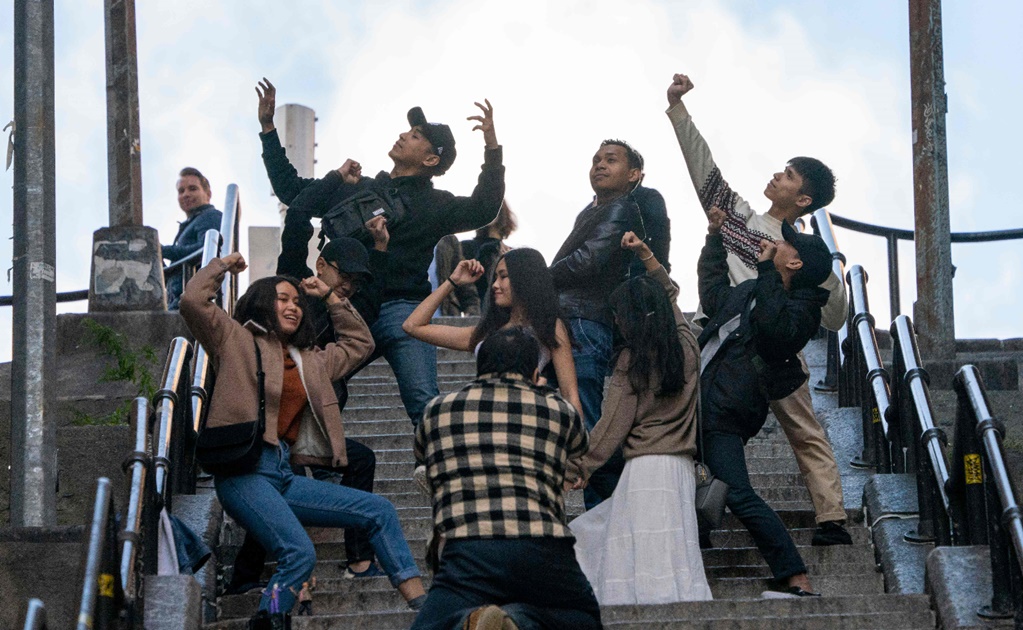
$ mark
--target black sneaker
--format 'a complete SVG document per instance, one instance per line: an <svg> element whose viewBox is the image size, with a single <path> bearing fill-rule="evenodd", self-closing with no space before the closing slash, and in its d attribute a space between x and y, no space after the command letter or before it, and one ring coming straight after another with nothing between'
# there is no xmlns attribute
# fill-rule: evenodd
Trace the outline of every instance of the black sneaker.
<svg viewBox="0 0 1023 630"><path fill-rule="evenodd" d="M811 546L852 545L852 540L850 535L843 525L841 521L826 521L820 523L817 528L811 542Z"/></svg>
<svg viewBox="0 0 1023 630"><path fill-rule="evenodd" d="M781 590L769 590L761 593L762 599L780 599L791 598L814 597L821 597L821 594L805 590L797 586L786 587Z"/></svg>

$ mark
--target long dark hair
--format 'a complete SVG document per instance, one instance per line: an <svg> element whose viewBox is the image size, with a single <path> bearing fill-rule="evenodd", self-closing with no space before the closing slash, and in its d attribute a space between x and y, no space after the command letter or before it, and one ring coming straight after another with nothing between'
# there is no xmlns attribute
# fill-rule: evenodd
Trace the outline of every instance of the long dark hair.
<svg viewBox="0 0 1023 630"><path fill-rule="evenodd" d="M243 324L251 320L284 341L284 336L280 329L276 309L277 293L277 285L282 282L290 283L299 294L299 305L302 310L302 316L298 329L287 339L287 343L301 349L311 348L315 345L316 336L310 317L307 317L308 308L307 299L300 287L298 280L289 276L279 275L260 279L250 284L247 290L236 302L233 319Z"/></svg>
<svg viewBox="0 0 1023 630"><path fill-rule="evenodd" d="M496 277L496 268L502 259L506 263L513 300L522 306L526 319L540 343L552 350L558 347L556 332L558 297L544 258L536 249L518 248L508 252L495 262L493 272ZM512 309L496 306L492 290L488 290L480 323L474 329L470 342L472 347L509 322Z"/></svg>
<svg viewBox="0 0 1023 630"><path fill-rule="evenodd" d="M663 287L656 281L646 276L639 276L619 285L612 293L609 299L623 341L618 350L618 356L626 347L630 351L627 369L630 383L635 392L653 388L659 397L679 392L685 384L684 364L685 360L684 350L679 340L672 306ZM660 382L652 382L656 376Z"/></svg>

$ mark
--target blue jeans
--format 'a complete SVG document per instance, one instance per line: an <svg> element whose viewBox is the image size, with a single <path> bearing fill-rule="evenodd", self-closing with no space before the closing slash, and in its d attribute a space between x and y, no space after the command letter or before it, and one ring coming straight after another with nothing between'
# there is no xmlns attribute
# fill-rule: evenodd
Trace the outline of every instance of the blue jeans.
<svg viewBox="0 0 1023 630"><path fill-rule="evenodd" d="M412 300L392 300L382 304L378 318L371 327L371 332L376 345L375 351L367 363L383 355L395 373L403 405L414 426L418 425L422 417L426 404L439 393L437 382L437 351L435 346L408 336L402 329L402 324L420 303Z"/></svg>
<svg viewBox="0 0 1023 630"><path fill-rule="evenodd" d="M592 430L600 418L604 391L604 382L610 372L613 349L613 330L606 325L590 320L575 318L568 321L576 346L573 351L580 400L587 430ZM625 462L622 452L618 450L603 466L594 471L584 492L584 499L587 510L594 507L613 494Z"/></svg>
<svg viewBox="0 0 1023 630"><path fill-rule="evenodd" d="M420 574L403 534L396 510L390 502L379 496L338 485L294 475L290 466L288 447L282 442L279 446L265 444L256 470L249 474L214 478L216 493L225 511L261 544L277 561L277 567L260 601L259 610L269 610L271 589L276 585L279 589L279 607L281 612L289 612L293 607L302 584L311 575L316 561L315 549L303 526L357 528L366 530L380 563L395 586Z"/></svg>
<svg viewBox="0 0 1023 630"><path fill-rule="evenodd" d="M770 568L775 579L782 579L807 572L806 567L790 535L779 517L754 490L751 484L746 464L743 439L735 434L713 431L705 431L703 460L714 475L729 485L726 504L729 509L742 523L750 533L761 554Z"/></svg>
<svg viewBox="0 0 1023 630"><path fill-rule="evenodd" d="M576 561L572 538L457 539L447 541L442 554L439 571L434 578L425 604L416 618L411 630L443 630L462 629L465 618L474 610L486 605L498 605L510 616L520 630L561 629L586 630L601 628L600 610L590 585Z"/></svg>

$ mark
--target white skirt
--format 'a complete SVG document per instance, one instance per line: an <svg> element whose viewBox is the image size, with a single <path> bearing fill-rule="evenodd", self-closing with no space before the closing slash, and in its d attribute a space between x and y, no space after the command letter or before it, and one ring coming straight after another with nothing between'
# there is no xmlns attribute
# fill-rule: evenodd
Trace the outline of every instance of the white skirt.
<svg viewBox="0 0 1023 630"><path fill-rule="evenodd" d="M589 580L600 605L653 604L712 599L699 546L695 504L695 476L693 459L689 456L665 455L645 455L628 460L613 495L596 507L573 520L569 525L576 538L575 553L582 570Z"/></svg>

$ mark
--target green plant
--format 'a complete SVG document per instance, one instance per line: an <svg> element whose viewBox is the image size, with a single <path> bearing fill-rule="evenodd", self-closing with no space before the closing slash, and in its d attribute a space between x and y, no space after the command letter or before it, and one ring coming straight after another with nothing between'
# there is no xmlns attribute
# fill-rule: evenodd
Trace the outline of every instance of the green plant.
<svg viewBox="0 0 1023 630"><path fill-rule="evenodd" d="M87 318L82 322L87 331L86 340L103 354L114 360L114 365L107 367L99 378L100 382L127 382L137 387L137 396L143 396L150 400L157 391L157 383L152 371L158 364L158 359L155 349L147 345L135 351L128 347L123 336L114 329ZM133 401L127 399L109 414L97 417L79 410L73 410L72 425L79 426L114 425L123 424L128 417Z"/></svg>

